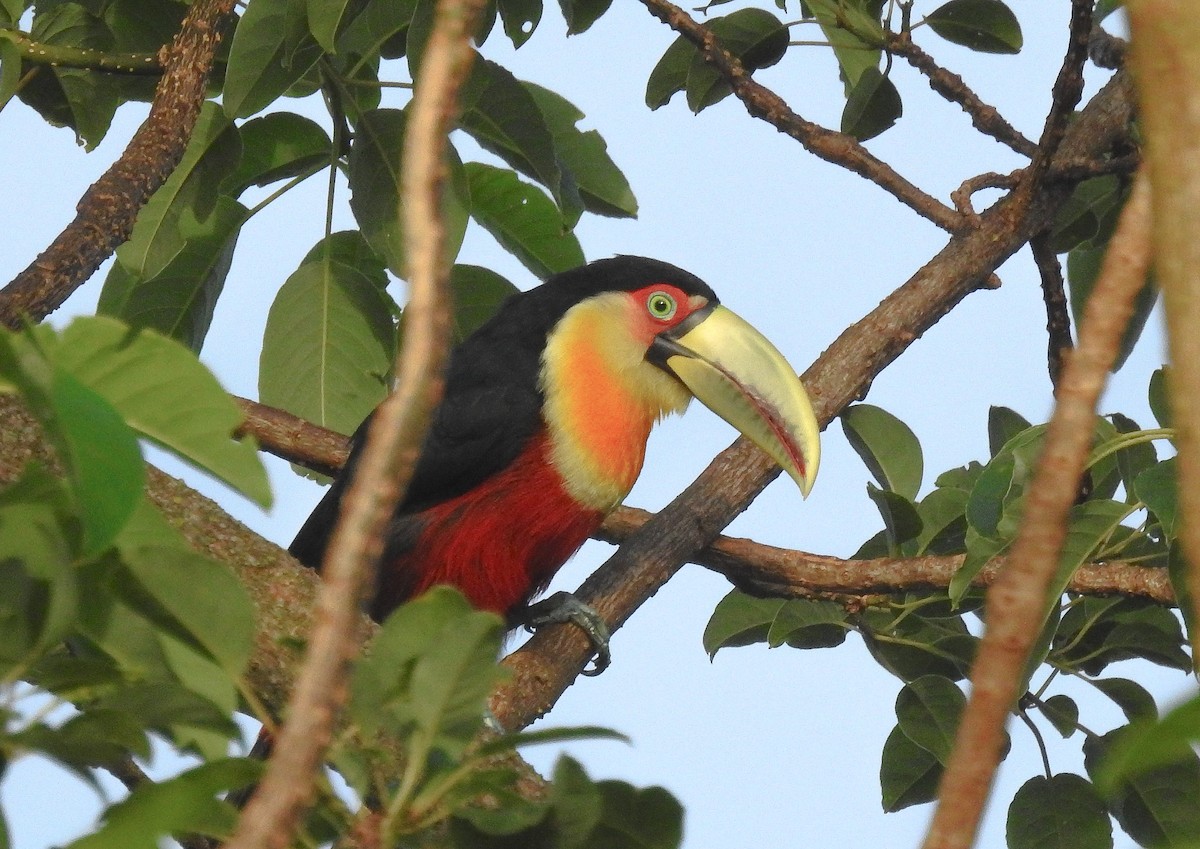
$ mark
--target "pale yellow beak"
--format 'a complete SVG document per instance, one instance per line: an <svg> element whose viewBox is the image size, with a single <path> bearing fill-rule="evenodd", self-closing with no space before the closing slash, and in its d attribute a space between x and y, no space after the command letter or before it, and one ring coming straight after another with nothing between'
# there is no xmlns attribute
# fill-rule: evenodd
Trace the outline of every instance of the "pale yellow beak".
<svg viewBox="0 0 1200 849"><path fill-rule="evenodd" d="M745 320L719 304L697 312L678 327L658 336L647 358L677 377L699 401L760 447L794 479L805 497L811 490L820 463L819 426L803 384L775 346Z"/></svg>

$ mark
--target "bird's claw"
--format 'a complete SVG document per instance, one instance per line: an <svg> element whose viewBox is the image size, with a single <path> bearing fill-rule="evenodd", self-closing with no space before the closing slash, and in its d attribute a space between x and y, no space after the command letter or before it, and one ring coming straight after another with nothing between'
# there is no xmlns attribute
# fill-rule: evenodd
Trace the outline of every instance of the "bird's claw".
<svg viewBox="0 0 1200 849"><path fill-rule="evenodd" d="M567 592L558 592L545 599L525 608L522 615L522 623L531 633L543 625L573 623L584 632L592 644L594 654L590 666L583 669L582 674L589 677L599 675L611 664L610 640L611 632L607 624L597 611Z"/></svg>

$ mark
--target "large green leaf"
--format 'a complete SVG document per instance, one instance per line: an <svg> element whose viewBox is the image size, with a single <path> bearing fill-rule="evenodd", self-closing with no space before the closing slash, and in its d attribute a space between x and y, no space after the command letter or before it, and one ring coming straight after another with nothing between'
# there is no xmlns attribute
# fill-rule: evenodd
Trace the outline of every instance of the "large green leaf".
<svg viewBox="0 0 1200 849"><path fill-rule="evenodd" d="M364 235L374 250L386 260L390 269L401 278L406 276L404 233L399 204L401 178L400 163L404 143L405 113L397 110L382 109L364 114L360 118L349 158L348 179L352 194L350 205ZM450 175L443 198L444 214L447 226L446 259L452 262L462 244L471 208L470 191L456 153L450 151Z"/></svg>
<svg viewBox="0 0 1200 849"><path fill-rule="evenodd" d="M530 90L501 65L485 60L476 62L462 94L460 126L485 149L499 157L515 169L548 189L562 211L564 220L571 223L577 220L583 205L572 175L560 167L559 153L546 118Z"/></svg>
<svg viewBox="0 0 1200 849"><path fill-rule="evenodd" d="M157 275L185 248L187 240L184 230L195 231L212 215L220 196L217 186L236 167L241 155L241 144L237 130L213 102L205 102L195 128L178 166L139 212L130 239L118 248L116 253L118 262L137 279L146 280Z"/></svg>
<svg viewBox="0 0 1200 849"><path fill-rule="evenodd" d="M864 72L879 65L884 34L880 19L883 4L877 0L807 0L807 6L815 17L825 37L829 42L837 59L848 94L857 85Z"/></svg>
<svg viewBox="0 0 1200 849"><path fill-rule="evenodd" d="M209 218L199 222L187 212L179 222L178 234L183 241L180 251L150 277L142 277L119 261L113 264L102 289L97 309L99 313L117 318L134 328L150 328L176 340L197 353L201 350L232 262L233 254L242 225L249 215L246 207L229 197L221 196Z"/></svg>
<svg viewBox="0 0 1200 849"><path fill-rule="evenodd" d="M29 335L0 334L0 375L18 387L32 411L38 417L65 464L82 525L81 553L91 557L106 549L128 519L141 495L146 473L136 438L112 404L76 376L69 364L56 357L57 340L51 330L41 331L41 344Z"/></svg>
<svg viewBox="0 0 1200 849"><path fill-rule="evenodd" d="M927 803L936 798L937 787L942 771L941 763L931 753L910 740L897 725L891 732L884 744L881 756L880 777L883 811L892 813L914 805Z"/></svg>
<svg viewBox="0 0 1200 849"><path fill-rule="evenodd" d="M596 130L580 131L575 124L586 116L567 100L554 92L532 83L524 83L542 112L553 137L555 148L560 161L570 172L576 183L584 208L593 213L616 217L636 217L637 202L627 180L608 154L605 142Z"/></svg>
<svg viewBox="0 0 1200 849"><path fill-rule="evenodd" d="M1061 773L1050 777L1036 776L1030 779L1018 790L1009 806L1006 832L1008 849L1105 849L1113 846L1112 828L1108 813L1094 786L1080 775Z"/></svg>
<svg viewBox="0 0 1200 849"><path fill-rule="evenodd" d="M891 127L901 117L903 110L900 94L893 82L875 67L868 67L861 73L857 82L848 92L846 104L841 117L840 131L862 141L866 141L879 135Z"/></svg>
<svg viewBox="0 0 1200 849"><path fill-rule="evenodd" d="M472 200L472 216L507 250L515 256L538 277L544 279L554 274L584 264L585 258L577 238L566 230L561 213L541 191L520 179L514 171L480 163L468 163L465 167Z"/></svg>
<svg viewBox="0 0 1200 849"><path fill-rule="evenodd" d="M1129 777L1194 756L1194 747L1200 739L1200 697L1193 697L1174 708L1160 719L1145 719L1133 723L1118 735L1105 757L1097 780L1110 793L1122 779Z"/></svg>
<svg viewBox="0 0 1200 849"><path fill-rule="evenodd" d="M360 67L352 68L352 76L357 77L362 65L367 64L373 55L392 60L404 56L407 45L407 34L417 4L416 0L367 0L366 4L340 33L336 44L339 56L359 56Z"/></svg>
<svg viewBox="0 0 1200 849"><path fill-rule="evenodd" d="M774 65L782 59L789 45L788 29L775 15L762 9L746 8L712 20L709 25L723 47L739 58L744 68L749 72ZM732 90L726 80L697 51L693 50L687 76L685 92L689 108L697 113L725 98Z"/></svg>
<svg viewBox="0 0 1200 849"><path fill-rule="evenodd" d="M966 697L954 683L943 677L927 674L905 685L897 696L895 710L900 730L913 742L930 753L944 766L953 747L955 733L966 702Z"/></svg>
<svg viewBox="0 0 1200 849"><path fill-rule="evenodd" d="M260 360L259 391L263 403L280 407L312 422L349 434L386 395L395 351L395 333L390 302L372 274L334 258L306 260L282 285L269 311Z"/></svg>
<svg viewBox="0 0 1200 849"><path fill-rule="evenodd" d="M1078 246L1089 247L1099 247L1107 242L1123 203L1128 186L1117 175L1105 175L1082 181L1076 185L1070 196L1056 214L1050 237L1051 246L1058 253L1067 252Z"/></svg>
<svg viewBox="0 0 1200 849"><path fill-rule="evenodd" d="M612 0L559 0L559 5L567 25L567 34L572 35L582 33L591 27L597 19L603 15L612 5Z"/></svg>
<svg viewBox="0 0 1200 849"><path fill-rule="evenodd" d="M478 266L466 265L455 265L451 271L450 284L453 297L453 337L456 342L460 342L493 316L503 302L519 291L517 287L496 272Z"/></svg>
<svg viewBox="0 0 1200 849"><path fill-rule="evenodd" d="M504 31L511 41L514 47L519 48L530 38L540 22L543 11L543 0L498 0L497 5Z"/></svg>
<svg viewBox="0 0 1200 849"><path fill-rule="evenodd" d="M107 133L119 101L116 86L109 75L76 68L43 66L43 72L32 74L19 91L19 98L36 110L52 125L70 127L89 151L95 148ZM40 3L29 34L35 42L49 46L81 50L107 51L113 48L113 35L104 21L82 6L73 2L49 6Z"/></svg>
<svg viewBox="0 0 1200 849"><path fill-rule="evenodd" d="M341 27L348 8L351 4L351 0L306 0L306 15L310 34L326 53L336 53L336 37Z"/></svg>
<svg viewBox="0 0 1200 849"><path fill-rule="evenodd" d="M898 493L879 489L868 481L867 488L868 496L876 506L884 521L886 538L890 555L897 557L909 549L908 544L917 539L923 530L923 522L915 505L908 499Z"/></svg>
<svg viewBox="0 0 1200 849"><path fill-rule="evenodd" d="M200 835L221 839L229 836L237 819L237 813L232 804L219 798L223 792L245 786L255 780L261 772L261 765L249 759L229 759L201 765L167 781L142 783L125 799L110 806L103 815L103 823L98 830L70 844L68 849L159 849L161 839L171 836Z"/></svg>
<svg viewBox="0 0 1200 849"><path fill-rule="evenodd" d="M1152 466L1139 473L1134 481L1133 490L1136 497L1154 513L1169 538L1175 538L1178 519L1178 508L1176 458L1171 457Z"/></svg>
<svg viewBox="0 0 1200 849"><path fill-rule="evenodd" d="M978 52L1017 54L1023 45L1023 39L1018 19L1002 0L951 0L927 15L924 20L934 32L947 40Z"/></svg>
<svg viewBox="0 0 1200 849"><path fill-rule="evenodd" d="M134 430L223 481L265 507L272 500L265 471L251 441L236 441L230 436L243 419L240 410L208 370L184 346L151 330L133 331L114 319L101 316L75 319L62 333L53 355L57 363L110 403Z"/></svg>
<svg viewBox="0 0 1200 849"><path fill-rule="evenodd" d="M318 163L328 162L331 150L331 141L325 130L312 119L290 112L273 112L247 122L239 128L242 145L242 156L236 171L224 183L230 195L236 196L250 186L264 186L272 182L297 176Z"/></svg>
<svg viewBox="0 0 1200 849"><path fill-rule="evenodd" d="M882 488L898 493L911 501L916 499L923 477L923 458L919 441L908 426L891 414L881 408L866 404L857 404L846 409L839 418L848 440Z"/></svg>
<svg viewBox="0 0 1200 849"><path fill-rule="evenodd" d="M235 30L229 53L222 100L225 112L231 118L247 117L260 111L281 96L307 73L321 56L321 47L309 31L307 16L308 0L255 0L246 6Z"/></svg>

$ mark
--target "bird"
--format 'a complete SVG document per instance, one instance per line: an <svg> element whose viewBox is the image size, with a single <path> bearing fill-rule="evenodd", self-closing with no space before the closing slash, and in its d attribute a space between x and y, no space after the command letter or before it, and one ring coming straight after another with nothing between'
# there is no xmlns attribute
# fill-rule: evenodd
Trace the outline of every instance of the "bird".
<svg viewBox="0 0 1200 849"><path fill-rule="evenodd" d="M512 628L529 620L530 603L630 491L642 468L651 427L665 415L682 412L694 397L766 451L794 480L807 497L819 465L819 426L802 383L777 349L748 323L724 306L703 280L671 264L644 257L622 255L596 261L553 275L541 285L514 295L450 353L443 391L407 490L388 522L375 585L368 593L367 612L379 622L402 603L441 583L457 587L476 608L500 614ZM288 551L304 565L320 570L349 480L362 455L369 417L353 436L347 464L299 530ZM577 609L564 604L567 618L582 623ZM543 611L546 621L563 621L554 611Z"/></svg>

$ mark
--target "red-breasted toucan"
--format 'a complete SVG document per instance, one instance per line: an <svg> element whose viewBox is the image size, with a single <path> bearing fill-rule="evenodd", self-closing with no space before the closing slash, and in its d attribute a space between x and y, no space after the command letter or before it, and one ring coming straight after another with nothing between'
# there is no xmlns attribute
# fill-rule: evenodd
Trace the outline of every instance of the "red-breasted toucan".
<svg viewBox="0 0 1200 849"><path fill-rule="evenodd" d="M369 612L376 620L434 584L453 584L476 606L518 621L524 608L628 493L641 469L650 428L664 415L682 411L693 396L765 450L808 493L819 465L818 425L801 382L776 348L751 326L721 304L707 283L671 264L622 255L558 274L537 288L510 297L496 314L451 353L444 392L408 490L390 522ZM297 534L289 551L309 567L320 568L347 481L358 459L358 439L346 467Z"/></svg>

